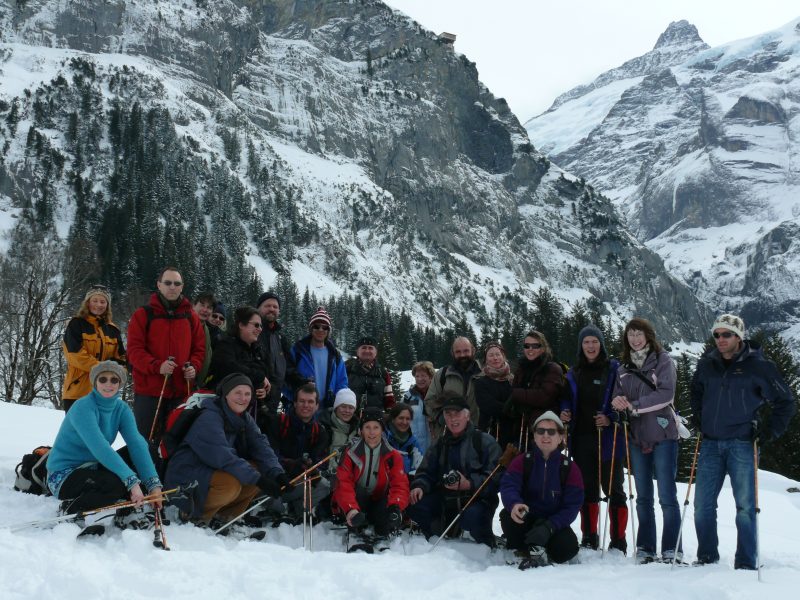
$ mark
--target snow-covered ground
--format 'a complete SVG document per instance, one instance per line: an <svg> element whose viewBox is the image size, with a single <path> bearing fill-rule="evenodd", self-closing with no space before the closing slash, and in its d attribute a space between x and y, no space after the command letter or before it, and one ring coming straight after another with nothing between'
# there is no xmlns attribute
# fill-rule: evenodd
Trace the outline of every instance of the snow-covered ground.
<svg viewBox="0 0 800 600"><path fill-rule="evenodd" d="M580 564L550 567L522 572L505 564L506 554L461 541L447 541L430 554L430 545L422 538L395 540L390 549L380 555L344 554L340 535L325 525L315 527L314 553L303 550L301 529L285 526L269 531L266 542L240 542L218 538L188 525L170 525L167 530L171 553L154 548L150 531L113 531L102 538L76 541L77 525L62 524L52 529L29 529L12 534L7 526L56 515L56 500L13 492L14 467L22 455L37 445L52 443L63 414L59 411L0 403L0 595L4 600L57 598L61 600L161 598L178 599L310 598L335 600L415 598L421 599L522 598L548 593L562 600L591 596L593 600L629 598L699 600L768 597L775 599L795 597L800 579L800 495L786 492L797 483L772 473L760 472L760 486L763 582L752 572L734 571L732 566L735 543L734 506L727 483L719 499L721 563L710 567L672 569L662 564L635 566L630 558L581 550ZM697 547L689 508L684 532L686 553L691 559ZM678 493L682 502L686 487L681 485Z"/></svg>

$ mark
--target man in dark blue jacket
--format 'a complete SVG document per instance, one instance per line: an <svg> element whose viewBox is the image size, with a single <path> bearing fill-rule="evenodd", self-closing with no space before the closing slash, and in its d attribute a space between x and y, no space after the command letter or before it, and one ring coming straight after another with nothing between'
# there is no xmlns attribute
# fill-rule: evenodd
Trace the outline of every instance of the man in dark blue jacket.
<svg viewBox="0 0 800 600"><path fill-rule="evenodd" d="M737 547L734 566L738 569L756 569L758 565L755 520L755 452L758 442L778 438L785 430L796 409L795 399L774 363L765 358L760 348L753 342L744 340L745 328L743 320L736 315L722 314L711 327L716 347L706 352L699 362L691 385L691 400L694 422L700 427L703 437L697 468L697 482L695 500L695 525L698 541L697 564L715 563L719 561L717 526L717 501L725 476L729 475L736 505ZM759 416L767 403L772 407L769 423Z"/></svg>
<svg viewBox="0 0 800 600"><path fill-rule="evenodd" d="M446 428L444 434L428 449L412 483L408 516L419 525L426 537L436 534L440 535L450 522L466 504L469 499L490 475L500 459L501 449L492 436L474 429L466 400L454 392L445 390L437 400L441 402ZM499 501L497 481L493 481L486 485L474 503L465 510L459 524L477 541L493 547L495 542L492 530L492 520ZM446 479L446 475L452 475L452 480Z"/></svg>

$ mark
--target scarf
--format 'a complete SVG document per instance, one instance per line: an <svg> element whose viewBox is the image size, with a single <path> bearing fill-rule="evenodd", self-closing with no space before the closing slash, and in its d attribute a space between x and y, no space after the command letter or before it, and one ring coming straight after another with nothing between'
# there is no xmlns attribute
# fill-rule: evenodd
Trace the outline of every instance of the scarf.
<svg viewBox="0 0 800 600"><path fill-rule="evenodd" d="M486 364L483 368L483 373L489 378L500 381L510 381L513 379L508 362L505 362L501 368L493 368Z"/></svg>
<svg viewBox="0 0 800 600"><path fill-rule="evenodd" d="M636 369L641 369L650 351L649 344L638 351L631 350L630 357L632 363L638 368Z"/></svg>

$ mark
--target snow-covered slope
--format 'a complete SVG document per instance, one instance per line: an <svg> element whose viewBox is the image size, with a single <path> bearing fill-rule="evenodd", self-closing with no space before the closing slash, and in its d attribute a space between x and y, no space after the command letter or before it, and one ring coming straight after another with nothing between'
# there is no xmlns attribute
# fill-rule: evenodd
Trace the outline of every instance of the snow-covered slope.
<svg viewBox="0 0 800 600"><path fill-rule="evenodd" d="M614 201L640 239L663 258L670 271L688 284L715 309L740 311L749 324L779 328L794 336L800 319L800 239L797 235L800 213L800 18L772 32L710 49L700 42L695 29L685 22L673 23L665 33L675 50L669 61L656 62L643 60L659 49L604 74L591 84L562 95L549 110L525 123L532 141L561 166L587 178ZM571 121L582 124L577 128L567 127ZM630 69L635 63L645 68Z"/></svg>
<svg viewBox="0 0 800 600"><path fill-rule="evenodd" d="M700 338L707 314L686 286L666 274L660 259L629 234L612 205L584 182L552 165L532 144L515 116L479 82L476 66L408 18L376 1L305 2L273 1L104 2L40 0L23 3L0 0L0 109L0 146L6 145L0 171L0 211L38 203L44 187L58 200L54 226L65 235L75 228L77 206L88 204L89 215L104 214L111 204L125 205L114 187L118 157L109 152L113 107L139 104L144 115L157 108L174 136L181 168L188 164L189 200L178 221L168 204L154 208L153 221L168 224L154 238L166 247L170 228L202 233L210 242L197 248L223 248L228 257L245 255L267 286L281 270L320 295L346 291L381 298L423 323L452 324L465 314L476 325L489 319L497 299L505 291L527 298L540 286L549 286L561 300L593 299L621 320L635 312L652 317L665 339ZM97 104L86 116L94 120L96 148L76 150L71 131L87 96ZM63 174L43 183L44 167L38 146L55 154ZM76 171L92 185L89 199L78 201L74 182ZM121 258L121 249L111 259L113 272L129 270ZM232 190L242 199L221 208ZM219 290L221 283L209 275L205 285ZM224 194L209 190L223 180ZM101 226L89 218L88 233Z"/></svg>
<svg viewBox="0 0 800 600"><path fill-rule="evenodd" d="M506 552L494 552L465 541L445 541L433 553L423 537L395 541L389 550L378 555L344 554L341 533L319 524L314 530L314 553L302 550L302 530L285 525L269 532L266 542L240 542L216 538L189 525L169 525L166 532L173 551L167 553L153 547L150 531L112 531L103 538L76 540L77 525L62 524L52 529L29 529L12 534L9 525L55 516L56 500L13 492L13 469L22 454L53 440L63 414L59 411L0 403L0 565L0 589L5 600L151 599L155 597L193 600L266 598L271 599L367 598L391 600L400 596L441 600L488 597L514 600L546 591L564 599L618 600L628 598L704 600L753 598L767 592L771 598L793 598L800 573L800 494L786 491L798 483L768 472L760 472L760 525L764 583L759 583L754 572L733 571L735 507L727 480L720 497L719 515L721 563L710 567L672 569L663 563L636 567L628 557L581 550L578 563L523 572L505 564ZM684 531L684 550L692 558L697 545L689 506ZM679 485L679 498L685 498L685 485Z"/></svg>

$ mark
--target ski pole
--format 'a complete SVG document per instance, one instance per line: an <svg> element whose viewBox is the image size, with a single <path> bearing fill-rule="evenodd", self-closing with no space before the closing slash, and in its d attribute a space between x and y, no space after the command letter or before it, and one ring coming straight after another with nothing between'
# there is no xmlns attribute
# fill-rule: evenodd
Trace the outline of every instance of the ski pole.
<svg viewBox="0 0 800 600"><path fill-rule="evenodd" d="M615 421L614 426L612 450L607 499L607 506L606 517L603 530L603 537L601 549L601 556L604 556L605 552L605 542L606 542L609 525L611 509L611 499L615 459L616 443L618 428L618 422Z"/></svg>
<svg viewBox="0 0 800 600"><path fill-rule="evenodd" d="M602 479L602 428L598 426L597 428L598 438L598 449L597 453L598 457L598 469L597 474L598 480L598 484L599 502L602 502L603 498Z"/></svg>
<svg viewBox="0 0 800 600"><path fill-rule="evenodd" d="M157 404L155 413L149 436L148 437L148 441L153 443L153 438L158 420L159 415L163 398L165 391L166 384L170 375L169 374L165 374ZM167 360L172 361L174 360L174 356L169 356Z"/></svg>
<svg viewBox="0 0 800 600"><path fill-rule="evenodd" d="M166 551L170 551L167 541L160 509L154 507L154 536L153 545Z"/></svg>
<svg viewBox="0 0 800 600"><path fill-rule="evenodd" d="M519 442L517 447L521 449L523 447L522 443L523 439L524 421L524 411L521 417L520 429L519 438Z"/></svg>
<svg viewBox="0 0 800 600"><path fill-rule="evenodd" d="M9 528L11 532L16 532L31 527L74 520L102 512L134 506L135 502L130 499L101 507L86 510L42 520L28 522L12 526ZM166 500L169 494L176 494L193 488L194 484L190 486L180 486L155 494L150 494L144 497L142 503L145 504L150 504L159 500Z"/></svg>
<svg viewBox="0 0 800 600"><path fill-rule="evenodd" d="M759 582L762 582L761 571L759 524L759 517L760 511L758 491L759 490L758 481L758 465L759 461L758 456L758 438L756 437L753 441L754 463L754 473L755 523L756 559L757 577Z"/></svg>
<svg viewBox="0 0 800 600"><path fill-rule="evenodd" d="M681 546L682 532L684 521L686 513L686 509L689 504L690 493L694 477L696 464L702 437L702 433L698 432L697 439L694 451L687 490L681 517L678 535L671 565L672 570L676 564L678 551Z"/></svg>
<svg viewBox="0 0 800 600"><path fill-rule="evenodd" d="M306 478L306 484L308 488L308 502L309 510L308 508L309 526L309 551L313 552L313 506L312 489L312 485L310 479Z"/></svg>
<svg viewBox="0 0 800 600"><path fill-rule="evenodd" d="M459 520L466 510L473 502L492 479L499 469L505 468L518 453L518 450L512 444L508 444L498 463L488 476L467 501L447 527L428 552L432 552L445 537L450 530Z"/></svg>
<svg viewBox="0 0 800 600"><path fill-rule="evenodd" d="M187 389L187 398L192 395L191 394L191 382L187 377L186 381ZM191 362L187 361L184 364L184 371L188 368L192 367L192 366Z"/></svg>
<svg viewBox="0 0 800 600"><path fill-rule="evenodd" d="M233 524L262 505L268 500L271 499L271 496L265 496L265 497L214 531L215 534L219 534ZM312 471L333 458L339 453L339 450L335 450L325 457L298 475L290 481L291 487L295 485ZM285 488L281 488L282 492Z"/></svg>
<svg viewBox="0 0 800 600"><path fill-rule="evenodd" d="M628 476L629 502L631 519L632 533L632 539L635 545L637 540L634 504L635 497L633 491L633 473L631 465L629 437L628 432L629 416L627 411L623 411L621 414L623 421L624 438L626 447L627 468ZM635 559L635 551L634 553L634 561Z"/></svg>
<svg viewBox="0 0 800 600"><path fill-rule="evenodd" d="M303 545L304 549L307 549L307 524L308 516L307 501L308 489L307 474L303 479Z"/></svg>

